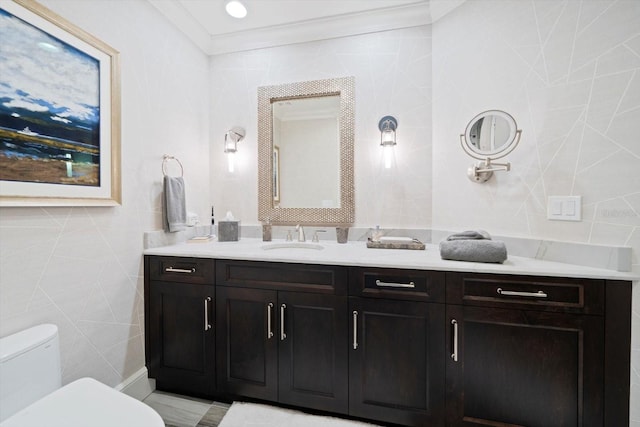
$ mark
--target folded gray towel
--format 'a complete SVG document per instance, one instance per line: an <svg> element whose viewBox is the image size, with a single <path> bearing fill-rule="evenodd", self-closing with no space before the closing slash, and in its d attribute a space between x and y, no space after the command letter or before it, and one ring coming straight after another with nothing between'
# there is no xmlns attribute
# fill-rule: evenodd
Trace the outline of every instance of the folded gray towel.
<svg viewBox="0 0 640 427"><path fill-rule="evenodd" d="M447 237L447 241L460 240L468 240L472 239L476 240L491 239L491 236L487 232L483 230L479 230L475 231L471 229L470 231L466 231L458 233L453 234Z"/></svg>
<svg viewBox="0 0 640 427"><path fill-rule="evenodd" d="M503 263L507 258L507 253L506 246L503 241L499 241L484 239L470 239L466 240L448 240L440 242L440 254L442 259L451 260L490 263Z"/></svg>
<svg viewBox="0 0 640 427"><path fill-rule="evenodd" d="M164 227L165 231L172 232L183 231L186 227L186 213L185 190L184 181L182 177L178 177L164 176L164 195L163 200L164 216Z"/></svg>

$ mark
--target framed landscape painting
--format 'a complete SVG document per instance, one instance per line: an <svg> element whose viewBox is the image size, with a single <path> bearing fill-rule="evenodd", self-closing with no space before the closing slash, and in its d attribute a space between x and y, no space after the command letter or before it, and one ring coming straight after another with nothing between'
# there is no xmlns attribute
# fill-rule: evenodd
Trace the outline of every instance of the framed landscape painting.
<svg viewBox="0 0 640 427"><path fill-rule="evenodd" d="M32 0L0 0L0 114L0 206L113 206L121 204L120 149L120 97L119 54L114 49Z"/></svg>

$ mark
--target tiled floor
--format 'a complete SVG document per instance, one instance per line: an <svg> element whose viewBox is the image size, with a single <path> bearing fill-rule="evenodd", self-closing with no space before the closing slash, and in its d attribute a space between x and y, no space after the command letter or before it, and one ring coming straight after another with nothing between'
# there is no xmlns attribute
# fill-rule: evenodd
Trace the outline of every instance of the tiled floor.
<svg viewBox="0 0 640 427"><path fill-rule="evenodd" d="M157 391L155 391L143 401L157 411L163 419L167 427L217 427L230 406L229 404L195 398Z"/></svg>

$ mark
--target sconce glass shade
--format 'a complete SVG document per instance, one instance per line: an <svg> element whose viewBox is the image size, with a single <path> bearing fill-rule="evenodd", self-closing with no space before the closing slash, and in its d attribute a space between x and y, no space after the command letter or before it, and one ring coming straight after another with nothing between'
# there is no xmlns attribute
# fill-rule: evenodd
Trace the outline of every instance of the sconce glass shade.
<svg viewBox="0 0 640 427"><path fill-rule="evenodd" d="M237 150L237 141L230 137L230 132L232 131L228 131L225 135L224 146L224 152L228 154L231 153L235 153Z"/></svg>
<svg viewBox="0 0 640 427"><path fill-rule="evenodd" d="M379 120L378 127L381 133L381 141L380 145L385 146L391 146L396 145L396 139L397 119L391 116L386 116Z"/></svg>
<svg viewBox="0 0 640 427"><path fill-rule="evenodd" d="M396 144L396 139L397 119L391 116L386 116L379 120L378 127L381 133L381 140L380 144L383 148L384 165L385 169L391 168L394 155L393 148Z"/></svg>
<svg viewBox="0 0 640 427"><path fill-rule="evenodd" d="M235 127L225 132L224 147L224 153L227 154L228 166L229 172L234 172L235 168L235 154L237 151L237 143L243 139L245 135L245 130L240 127Z"/></svg>

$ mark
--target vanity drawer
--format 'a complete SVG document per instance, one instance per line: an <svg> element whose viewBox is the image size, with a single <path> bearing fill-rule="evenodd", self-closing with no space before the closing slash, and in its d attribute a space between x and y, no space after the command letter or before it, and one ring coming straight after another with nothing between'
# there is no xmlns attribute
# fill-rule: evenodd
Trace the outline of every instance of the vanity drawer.
<svg viewBox="0 0 640 427"><path fill-rule="evenodd" d="M237 261L217 260L216 265L216 285L233 286L265 289L299 291L341 295L347 295L347 267L324 265L288 263L281 263L254 261Z"/></svg>
<svg viewBox="0 0 640 427"><path fill-rule="evenodd" d="M153 280L199 284L214 284L215 277L214 272L215 261L213 259L199 258L165 257L163 256L147 256L148 262L150 279Z"/></svg>
<svg viewBox="0 0 640 427"><path fill-rule="evenodd" d="M478 306L521 308L549 311L556 311L600 315L604 313L604 280L526 276L460 273L447 273L446 278L447 303Z"/></svg>
<svg viewBox="0 0 640 427"><path fill-rule="evenodd" d="M350 287L349 292L351 296L358 296L380 298L420 301L444 302L445 298L444 286L445 282L445 272L399 269L352 267L349 272L350 278Z"/></svg>

